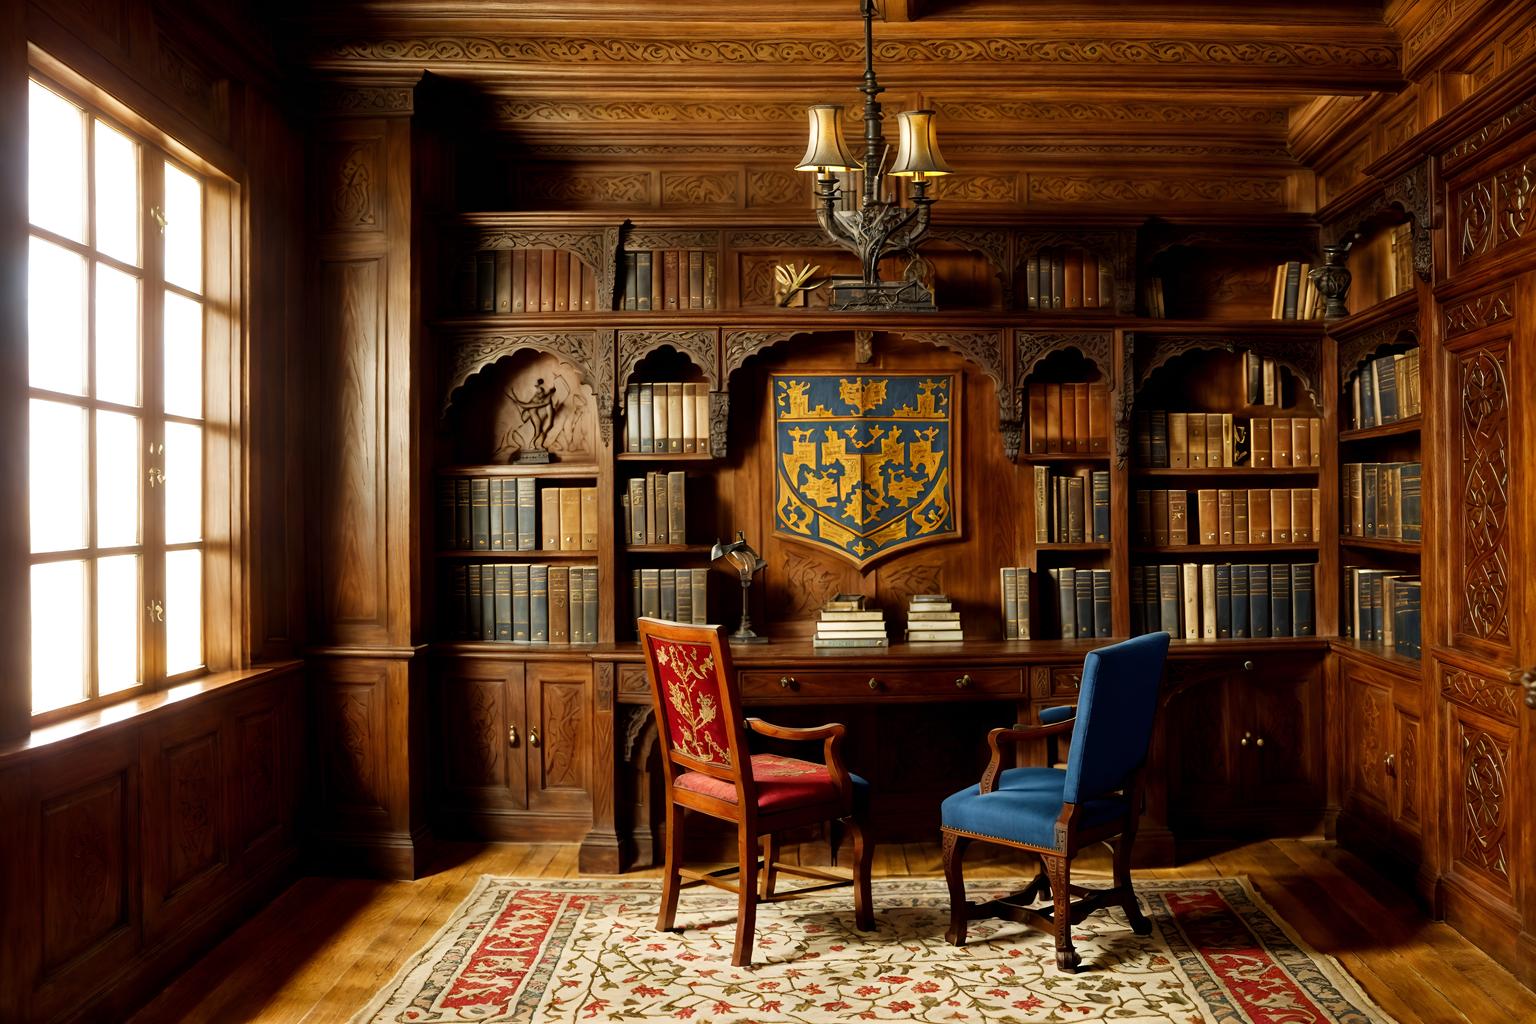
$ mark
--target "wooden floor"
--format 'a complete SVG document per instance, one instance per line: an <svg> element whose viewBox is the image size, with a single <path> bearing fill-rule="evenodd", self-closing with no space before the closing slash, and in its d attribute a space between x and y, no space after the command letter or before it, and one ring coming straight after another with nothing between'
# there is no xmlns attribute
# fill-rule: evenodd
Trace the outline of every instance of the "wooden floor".
<svg viewBox="0 0 1536 1024"><path fill-rule="evenodd" d="M555 878L576 876L576 847L563 845L446 845L440 870L413 883L324 878L303 878L258 916L212 950L133 1018L133 1024L273 1022L316 1024L347 1021L416 949L427 943L481 874ZM1428 923L1407 897L1350 854L1323 840L1260 841L1171 869L1137 871L1137 877L1202 877L1247 874L1270 904L1313 946L1336 957L1382 1007L1402 1022L1453 1022L1475 1024L1536 1021L1536 995L1444 925ZM875 876L940 875L937 843L877 847ZM1033 874L1020 861L968 857L967 877ZM807 863L825 863L825 846L808 844L789 853ZM1108 863L1084 855L1074 869L1086 875L1101 873Z"/></svg>

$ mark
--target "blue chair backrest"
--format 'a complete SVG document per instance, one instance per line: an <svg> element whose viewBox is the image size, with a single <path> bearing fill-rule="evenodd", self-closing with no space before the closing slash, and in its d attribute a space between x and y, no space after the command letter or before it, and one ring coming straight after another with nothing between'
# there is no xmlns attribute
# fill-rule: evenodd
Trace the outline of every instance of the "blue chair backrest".
<svg viewBox="0 0 1536 1024"><path fill-rule="evenodd" d="M1146 761L1170 636L1164 631L1135 638L1088 653L1085 660L1063 794L1065 803L1078 803L1121 788L1129 775Z"/></svg>

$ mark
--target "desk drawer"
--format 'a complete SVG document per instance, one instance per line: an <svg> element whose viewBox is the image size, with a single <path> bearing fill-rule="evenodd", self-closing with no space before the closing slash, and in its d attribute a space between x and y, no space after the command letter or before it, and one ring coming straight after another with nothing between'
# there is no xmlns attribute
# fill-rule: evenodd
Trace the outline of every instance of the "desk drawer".
<svg viewBox="0 0 1536 1024"><path fill-rule="evenodd" d="M883 671L877 668L860 671L745 671L740 674L742 694L748 698L777 698L790 699L831 698L852 699L884 694L899 696L963 696L969 694L1006 694L1023 692L1023 675L1018 669L955 669L950 671L912 670Z"/></svg>

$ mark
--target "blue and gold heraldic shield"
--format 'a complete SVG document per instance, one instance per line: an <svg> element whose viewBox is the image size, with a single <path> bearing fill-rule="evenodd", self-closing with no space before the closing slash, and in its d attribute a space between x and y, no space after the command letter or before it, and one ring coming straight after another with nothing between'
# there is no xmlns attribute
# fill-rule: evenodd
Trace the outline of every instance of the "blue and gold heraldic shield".
<svg viewBox="0 0 1536 1024"><path fill-rule="evenodd" d="M957 379L952 375L881 375L869 376L791 374L772 376L776 447L775 532L831 549L861 567L885 555L919 544L959 537L954 436Z"/></svg>

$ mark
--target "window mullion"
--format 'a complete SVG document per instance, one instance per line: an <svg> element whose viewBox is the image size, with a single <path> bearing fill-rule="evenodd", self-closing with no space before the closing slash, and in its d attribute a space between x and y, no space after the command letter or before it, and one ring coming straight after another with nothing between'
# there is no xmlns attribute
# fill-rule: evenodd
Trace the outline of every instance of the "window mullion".
<svg viewBox="0 0 1536 1024"><path fill-rule="evenodd" d="M158 219L149 211L163 209L163 155L146 143L141 146L143 197L143 238L142 255L144 270L143 320L141 338L141 396L143 411L142 435L144 476L141 487L142 572L144 603L143 656L145 685L156 688L164 684L166 669L164 605L165 597L165 530L162 474L164 467L163 366L164 284L163 246Z"/></svg>
<svg viewBox="0 0 1536 1024"><path fill-rule="evenodd" d="M86 460L85 513L87 554L84 565L86 641L84 656L87 700L99 697L101 690L99 655L99 599L96 551L98 540L98 484L97 417L94 405L96 374L97 301L97 215L95 161L95 135L93 117L83 117L85 160L85 235L88 251L86 262L86 302L87 324L84 394L87 398L86 421Z"/></svg>

